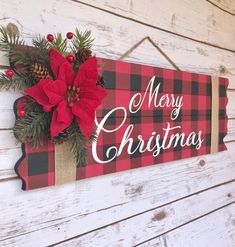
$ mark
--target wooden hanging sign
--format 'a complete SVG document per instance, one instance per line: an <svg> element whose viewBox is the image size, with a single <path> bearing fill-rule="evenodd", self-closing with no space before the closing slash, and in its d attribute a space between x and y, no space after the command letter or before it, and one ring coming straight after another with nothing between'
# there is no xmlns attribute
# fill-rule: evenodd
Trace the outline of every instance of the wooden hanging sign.
<svg viewBox="0 0 235 247"><path fill-rule="evenodd" d="M24 190L28 190L111 173L192 157L227 150L223 140L227 132L227 117L226 113L228 80L224 78L218 78L207 75L184 72L168 69L105 59L99 59L103 66L103 74L106 82L105 86L108 92L107 96L100 107L96 111L97 141L89 145L87 160L75 164L66 143L53 145L48 139L43 147L33 148L26 144L22 144L23 155L16 165L15 170L22 180ZM20 105L20 99L15 104L16 112Z"/></svg>

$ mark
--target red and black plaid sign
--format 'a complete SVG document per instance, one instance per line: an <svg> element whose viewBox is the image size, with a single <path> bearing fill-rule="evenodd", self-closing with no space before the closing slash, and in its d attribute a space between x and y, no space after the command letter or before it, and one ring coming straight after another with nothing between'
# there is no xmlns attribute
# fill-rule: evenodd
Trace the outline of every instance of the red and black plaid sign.
<svg viewBox="0 0 235 247"><path fill-rule="evenodd" d="M96 158L92 152L92 147L90 147L86 164L77 164L76 180L91 177L166 162L210 153L211 143L212 87L211 76L205 75L178 71L118 61L104 59L100 59L103 65L103 73L105 80L105 86L108 92L108 95L101 106L97 110L97 122L100 123L107 113L109 116L99 134L98 139L93 151L95 150ZM36 149L29 147L25 144L22 145L23 154L22 158L18 161L15 168L17 173L23 180L23 189L26 190L48 186L55 184L55 170L54 145L48 141L47 145ZM224 78L219 78L219 137L218 150L222 151L226 149L223 139L227 133L227 118L226 113L227 97L226 92L228 84L228 80ZM153 83L153 89L158 88L158 98L168 96L169 105L159 106L148 105L148 100L144 101L140 110L130 114L129 107L130 101L133 96L139 93L142 98L148 99L151 95L146 89L152 77L155 76ZM169 142L173 134L183 134L184 137L192 140L191 133L195 133L194 138L199 138L200 130L202 142L200 148L196 148L196 144L186 145L182 145L181 141L164 149L158 148ZM171 115L174 108L169 102L178 96L183 96L182 100L183 104L176 119L172 120ZM124 144L123 137L131 124L129 131ZM172 128L166 137L167 124ZM121 109L112 110L118 107ZM154 150L157 155L153 155Z"/></svg>

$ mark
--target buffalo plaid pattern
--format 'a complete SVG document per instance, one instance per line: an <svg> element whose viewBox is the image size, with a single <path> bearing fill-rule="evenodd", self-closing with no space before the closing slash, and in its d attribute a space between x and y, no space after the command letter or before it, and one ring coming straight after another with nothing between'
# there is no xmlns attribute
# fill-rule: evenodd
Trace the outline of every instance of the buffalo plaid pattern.
<svg viewBox="0 0 235 247"><path fill-rule="evenodd" d="M103 103L96 111L97 121L100 122L106 114L116 107L125 107L127 115L124 123L123 111L114 111L109 117L105 123L104 127L108 130L118 129L112 132L101 131L98 137L97 144L97 157L105 163L97 163L92 154L90 146L86 164L78 164L76 175L77 180L126 170L196 156L202 155L210 153L211 139L211 115L212 101L211 77L207 75L184 72L149 66L105 59L99 59L100 64L102 64L106 87L108 94ZM23 189L28 190L53 185L55 184L55 172L54 149L53 144L48 141L45 146L35 149L31 148L26 144L22 144L23 156L17 163L15 169L17 173L23 180ZM163 136L168 122L171 127L177 126L181 126L180 132L185 134L186 138L192 132L198 133L201 129L203 142L200 149L196 149L195 145L187 146L176 145L164 150L162 148L158 156L154 157L152 152L145 151L144 153L138 151L139 140L137 136L141 135L146 144L149 139L154 133ZM158 97L165 95L183 96L183 105L177 118L173 121L170 116L173 107L148 107L147 103L144 103L141 109L133 114L129 112L129 102L133 95L140 92L143 97L146 88L150 80L155 75L154 87L160 83ZM228 80L224 78L219 78L219 138L218 151L227 150L223 140L227 132L227 117L226 113ZM125 130L131 124L133 124L133 130L130 137L134 139L130 150L137 150L131 154L127 153L128 144L125 145L121 153L109 162L110 157L114 157L120 146ZM179 133L179 130L172 130L170 134ZM160 144L164 141L160 138L159 142ZM16 101L16 110L18 105Z"/></svg>

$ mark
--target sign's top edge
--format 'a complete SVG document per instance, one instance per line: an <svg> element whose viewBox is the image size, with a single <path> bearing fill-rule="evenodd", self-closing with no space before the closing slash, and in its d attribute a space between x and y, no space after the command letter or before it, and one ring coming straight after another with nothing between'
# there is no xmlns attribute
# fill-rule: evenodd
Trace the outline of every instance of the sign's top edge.
<svg viewBox="0 0 235 247"><path fill-rule="evenodd" d="M102 57L97 56L98 61L112 61L114 63L127 66L128 64L136 66L141 66L146 69L147 68L151 68L162 69L170 71L176 73L183 73L187 74L196 75L208 76L210 77L215 76L221 79L228 80L229 80L229 77L216 75L214 74L208 74L199 72L195 72L184 70L177 70L173 68L161 67L144 63L133 62L131 61L127 61L116 59L116 60L114 59Z"/></svg>

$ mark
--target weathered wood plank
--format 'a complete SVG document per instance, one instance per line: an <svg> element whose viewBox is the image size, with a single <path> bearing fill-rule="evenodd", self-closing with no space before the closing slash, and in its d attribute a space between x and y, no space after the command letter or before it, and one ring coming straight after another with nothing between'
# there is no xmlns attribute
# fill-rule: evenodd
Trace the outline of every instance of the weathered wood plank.
<svg viewBox="0 0 235 247"><path fill-rule="evenodd" d="M0 113L1 111L0 118L0 129L12 128L14 126L15 120L15 115L13 110L13 106L16 99L22 96L22 94L16 91L0 91Z"/></svg>
<svg viewBox="0 0 235 247"><path fill-rule="evenodd" d="M103 9L127 18L138 21L147 25L180 35L201 41L207 42L211 44L235 50L235 45L228 42L235 39L235 29L234 25L230 25L234 20L235 17L224 12L204 0L196 1L185 0L183 5L181 0L177 0L171 1L172 0L159 1L145 2L145 4L141 1L121 1L115 0L111 2L106 0L78 0L73 1L81 2Z"/></svg>
<svg viewBox="0 0 235 247"><path fill-rule="evenodd" d="M201 191L213 186L235 179L235 168L234 153L235 143L228 143L229 151L223 152L213 155L209 155L165 164L149 167L136 169L131 171L104 176L54 187L26 192L20 191L20 181L16 180L6 181L1 183L0 197L5 199L0 201L1 214L0 215L0 239L5 246L11 246L15 243L18 246L32 245L36 243L40 246L44 246L76 236L133 216ZM221 163L221 160L226 160L226 162ZM115 228L118 229L118 223Z"/></svg>
<svg viewBox="0 0 235 247"><path fill-rule="evenodd" d="M226 108L228 117L231 118L235 118L235 99L234 101L235 97L235 91L228 90L230 91L227 92L228 102L227 106Z"/></svg>
<svg viewBox="0 0 235 247"><path fill-rule="evenodd" d="M184 226L165 234L137 246L144 247L157 247L155 246L164 247L168 246L181 247L185 247L211 246L212 242L214 247L230 247L234 245L235 234L234 217L235 208L234 204L223 208L202 218Z"/></svg>
<svg viewBox="0 0 235 247"><path fill-rule="evenodd" d="M225 142L234 141L235 139L235 119L232 119L228 121L228 133L226 137L224 139Z"/></svg>
<svg viewBox="0 0 235 247"><path fill-rule="evenodd" d="M234 189L235 182L217 187L207 191L191 196L187 198L156 209L151 210L147 212L106 227L62 243L54 246L68 247L73 246L87 246L91 247L95 246L99 247L112 246L135 246L155 236L159 236L165 232L170 231L199 217L201 217L209 213L230 203L235 203L235 188ZM165 246L205 246L202 241L200 233L206 228L208 233L210 228L212 232L212 235L221 230L219 219L226 215L222 213L217 213L217 218L215 219L206 227L206 222L203 218L204 228L199 228L198 223L194 223L195 232L187 236L192 230L192 228L186 225L187 230L183 230L180 228L165 236L173 235L170 244ZM234 208L235 210L235 204L233 204L228 212L233 214L231 218L225 216L232 228L226 228L232 230L232 236L235 237L235 227L232 223L232 218L235 217ZM223 239L218 246L225 246L226 240L230 238L231 232L226 232L225 224L223 227ZM229 243L234 243L231 238ZM232 196L227 196L231 194Z"/></svg>
<svg viewBox="0 0 235 247"><path fill-rule="evenodd" d="M6 55L7 54L1 51L0 52L0 65L3 66L9 66L9 61ZM1 69L0 71L2 72L5 70Z"/></svg>
<svg viewBox="0 0 235 247"><path fill-rule="evenodd" d="M16 23L29 44L32 37L39 33L45 35L50 32L56 32L61 31L65 33L70 30L73 30L75 26L83 30L86 28L90 29L95 37L94 50L97 56L117 59L134 44L146 36L150 36L171 58L182 70L208 74L228 76L235 75L235 57L234 53L228 52L195 42L147 27L108 13L75 2L58 0L53 0L46 3L47 8L45 10L43 2L34 4L34 22L28 16L29 3L21 2L21 8L13 8L20 3L16 0L10 2L6 0L2 0L2 6L0 13L4 16L10 16L0 21L2 25L12 22ZM148 64L163 67L170 67L169 63L146 41L127 59L129 61ZM235 80L231 82L230 87L235 88ZM232 39L228 39L228 43L234 43ZM190 21L188 26L192 28L190 16ZM66 25L61 25L61 23L66 23ZM47 23L46 29L44 23ZM224 66L225 70L221 70Z"/></svg>
<svg viewBox="0 0 235 247"><path fill-rule="evenodd" d="M191 223L181 227L177 229L145 243L138 246L143 247L151 247L160 246L164 247L168 246L181 247L200 247L198 246L229 247L234 246L235 240L235 226L234 222L235 216L235 205L233 204L219 210Z"/></svg>
<svg viewBox="0 0 235 247"><path fill-rule="evenodd" d="M228 89L235 89L235 76L230 76L228 77L224 76L229 79L229 82ZM218 73L217 76L220 76Z"/></svg>
<svg viewBox="0 0 235 247"><path fill-rule="evenodd" d="M235 15L235 2L232 0L208 0L212 3L213 3L219 7Z"/></svg>
<svg viewBox="0 0 235 247"><path fill-rule="evenodd" d="M18 148L20 147L20 144L15 143L17 142L15 138L12 130L0 130L0 150L4 150Z"/></svg>
<svg viewBox="0 0 235 247"><path fill-rule="evenodd" d="M222 246L225 247L229 247L234 246L235 242L235 226L234 222L235 218L235 204L227 207L221 210L209 215L206 217L200 220L182 228L175 232L169 233L167 240L168 246L172 246L175 243L183 243L179 246L185 247L190 245L190 246L194 247L202 245L206 246L210 246L213 239L213 246L218 247ZM199 239L199 241L196 240Z"/></svg>
<svg viewBox="0 0 235 247"><path fill-rule="evenodd" d="M166 234L164 234L160 236L152 239L146 242L139 245L137 246L144 247L167 247L165 237ZM176 247L180 247L182 246L177 246L178 243L173 243L176 245L171 246L173 247L173 246Z"/></svg>
<svg viewBox="0 0 235 247"><path fill-rule="evenodd" d="M10 178L17 177L17 176L13 168L14 168L15 165L17 160L22 156L22 153L21 148L15 148L13 149L0 149L0 181L4 179L8 179Z"/></svg>
<svg viewBox="0 0 235 247"><path fill-rule="evenodd" d="M154 239L148 241L148 242L138 245L138 246L143 247L167 247L166 244L165 238L163 234L162 236L154 238ZM176 242L175 245L171 246L177 247Z"/></svg>

